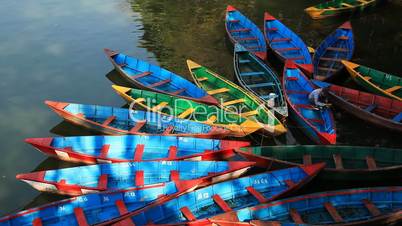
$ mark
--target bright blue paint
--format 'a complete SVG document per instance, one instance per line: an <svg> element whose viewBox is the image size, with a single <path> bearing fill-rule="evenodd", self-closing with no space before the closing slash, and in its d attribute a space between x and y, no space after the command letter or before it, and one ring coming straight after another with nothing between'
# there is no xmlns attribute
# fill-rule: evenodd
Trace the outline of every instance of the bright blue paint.
<svg viewBox="0 0 402 226"><path fill-rule="evenodd" d="M268 44L272 50L277 52L283 59L281 60L285 60L293 58L303 57L303 59L299 59L293 60L297 63L302 64L311 64L312 62L311 56L306 45L301 38L286 26L279 21L280 20L274 19L276 20L266 20L264 25L265 27L265 36L267 40ZM275 51L281 48L299 48L299 50L296 50L284 52ZM282 39L284 38L289 38L289 41L272 42L273 39ZM276 30L268 30L270 29L278 29Z"/></svg>
<svg viewBox="0 0 402 226"><path fill-rule="evenodd" d="M186 90L180 93L180 97L181 96L196 98L200 98L204 97L208 95L205 90L198 87L191 82L185 79L181 76L160 67L130 56L125 55L121 53L113 56L113 60L118 64L127 64L127 66L122 67L123 71L129 76L134 76L146 72L152 72L152 74L136 79L136 81L140 83L144 86L148 86L153 84L162 80L170 79L172 81L161 86L154 87L154 89L165 92L174 92L181 89L185 88Z"/></svg>
<svg viewBox="0 0 402 226"><path fill-rule="evenodd" d="M226 21L225 21L228 34L232 42L236 42L242 38L257 38L257 40L240 41L241 44L251 52L255 53L256 52L266 52L266 45L263 33L261 31L254 23L245 16L236 10L236 11L227 12L226 17ZM251 30L247 32L230 32L230 30L244 29L247 28ZM239 20L239 22L229 22L233 20Z"/></svg>
<svg viewBox="0 0 402 226"><path fill-rule="evenodd" d="M402 119L402 112L401 112L395 116L392 120L396 122L400 122Z"/></svg>
<svg viewBox="0 0 402 226"><path fill-rule="evenodd" d="M332 114L332 111L328 108L321 110L293 107L297 109L296 111L292 106L292 116L299 126L305 133L308 136L317 143L321 143L320 139L318 138L316 130L321 133L335 134L335 126ZM311 106L309 107L314 107L308 99L308 94L314 90L313 84L309 81L299 69L293 69L285 67L284 80L284 88L287 93L289 103L293 105L301 104ZM306 119L316 119L321 120L325 123L321 124L316 122L309 122L312 124L313 128L306 123ZM301 94L299 93L295 94L288 91L293 91L306 92L306 94ZM294 77L298 80L288 80L289 77ZM302 116L301 118L296 112L297 110Z"/></svg>
<svg viewBox="0 0 402 226"><path fill-rule="evenodd" d="M171 181L170 175L172 171L178 171L180 176L180 180L190 180L208 176L208 173L220 173L229 170L229 162L209 161L159 161L155 162L132 162L124 163L102 164L50 170L45 171L44 182L58 182L61 180L65 180L66 184L90 187L94 188L98 187L99 177L104 174L108 175L108 183L107 190L113 190L124 189L136 187L135 182L135 176L137 171L143 171L144 175L144 185L147 185Z"/></svg>
<svg viewBox="0 0 402 226"><path fill-rule="evenodd" d="M353 189L343 191L348 194L322 193L311 194L314 198L300 196L288 199L270 203L269 206L264 204L249 208L242 209L236 212L240 222L248 222L252 220L271 221L280 221L284 223L294 223L290 215L290 209L292 208L296 209L303 219L306 224L336 224L323 205L326 202L330 202L340 213L344 207L348 214L341 214L345 222L341 223L348 223L372 219L373 217L363 204L362 199L368 199L377 206L383 214L389 214L402 208L402 187L394 187L394 191L390 191L386 187L382 188L373 188L372 191L365 191L353 194L352 193L360 189ZM289 200L298 200L296 201L287 201Z"/></svg>
<svg viewBox="0 0 402 226"><path fill-rule="evenodd" d="M203 153L205 150L212 151L221 150L221 141L214 139L207 139L186 137L164 136L153 136L131 135L125 136L89 136L67 137L54 137L51 144L55 148L64 149L62 148L71 147L74 152L94 156L99 156L103 145L110 145L107 157L126 160L132 160L135 155L135 149L138 144L144 144L143 159L146 160L154 160L168 157L169 153L169 148L172 146L177 146L177 151L176 156L179 157Z"/></svg>
<svg viewBox="0 0 402 226"><path fill-rule="evenodd" d="M352 58L355 46L353 38L353 34L352 29L348 29L338 28L323 41L316 50L313 58L314 72L314 76L323 76L327 79L337 73L345 67L340 61L326 61L320 60L322 57L327 58L335 58L341 60L349 60ZM327 50L328 47L331 47L347 49L350 51L346 52ZM318 69L318 67L322 67L329 68L336 70L335 72L329 71L323 71ZM348 37L348 40L342 40L338 38L342 36Z"/></svg>
<svg viewBox="0 0 402 226"><path fill-rule="evenodd" d="M220 183L203 188L197 190L186 194L158 206L150 209L132 218L136 225L143 225L151 221L157 224L170 223L185 222L186 220L179 209L183 207L187 206L197 219L213 216L224 212L220 209L211 197L214 195L218 195L229 204L232 209L236 210L255 205L259 203L245 188L251 186L268 198L281 193L289 188L283 181L291 179L294 183L299 183L309 176L299 167L269 172Z"/></svg>
<svg viewBox="0 0 402 226"><path fill-rule="evenodd" d="M42 220L42 224L52 226L71 226L78 225L74 215L74 208L78 207L82 208L85 213L87 221L91 225L103 222L120 215L114 201L123 200L129 212L140 208L157 199L161 195L167 195L176 193L177 191L175 184L171 182L159 187L136 191L132 190L123 192L103 193L93 194L80 196L75 199L71 199L63 203L54 203L53 206L42 206L43 210L38 210L10 220L3 218L0 219L0 226L8 226L31 225L33 220L39 216ZM25 213L23 211L17 214Z"/></svg>
<svg viewBox="0 0 402 226"><path fill-rule="evenodd" d="M173 134L192 134L190 133L201 134L209 133L212 127L208 125L184 119L180 119L170 116L162 115L157 113L126 109L107 106L77 104L70 104L63 109L73 114L84 113L85 118L102 124L108 117L113 116L117 117L109 126L119 129L126 130L130 130L138 121L147 120L146 126L143 126L140 132L151 134L161 134L164 130L170 126L174 126Z"/></svg>

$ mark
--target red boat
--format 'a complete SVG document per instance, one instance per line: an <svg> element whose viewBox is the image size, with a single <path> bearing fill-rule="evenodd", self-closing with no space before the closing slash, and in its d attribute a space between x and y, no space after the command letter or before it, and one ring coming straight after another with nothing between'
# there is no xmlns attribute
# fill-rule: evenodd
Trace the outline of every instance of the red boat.
<svg viewBox="0 0 402 226"><path fill-rule="evenodd" d="M400 132L402 132L402 103L401 101L373 94L360 91L319 81L314 81L314 84L320 87L329 87L329 98L331 103L353 115L376 126L381 127Z"/></svg>

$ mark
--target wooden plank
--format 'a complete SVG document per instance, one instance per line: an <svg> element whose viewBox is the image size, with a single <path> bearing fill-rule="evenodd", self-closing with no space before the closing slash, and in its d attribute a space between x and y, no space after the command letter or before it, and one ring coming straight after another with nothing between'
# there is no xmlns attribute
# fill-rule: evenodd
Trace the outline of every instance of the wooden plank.
<svg viewBox="0 0 402 226"><path fill-rule="evenodd" d="M246 37L244 38L238 38L236 39L235 37L236 40L240 42L247 41L254 41L259 39L256 37Z"/></svg>
<svg viewBox="0 0 402 226"><path fill-rule="evenodd" d="M286 180L284 181L286 185L290 188L295 187L293 186L297 186L296 185L293 181L289 179L290 180Z"/></svg>
<svg viewBox="0 0 402 226"><path fill-rule="evenodd" d="M289 38L279 38L275 39L272 39L271 42L284 42L287 41L285 42L292 40Z"/></svg>
<svg viewBox="0 0 402 226"><path fill-rule="evenodd" d="M284 52L291 51L300 50L300 48L296 47L290 47L288 48L276 48L275 50L280 52Z"/></svg>
<svg viewBox="0 0 402 226"><path fill-rule="evenodd" d="M169 147L168 158L171 159L176 158L177 154L177 146L171 146Z"/></svg>
<svg viewBox="0 0 402 226"><path fill-rule="evenodd" d="M180 181L180 176L179 171L175 170L171 170L173 171L170 171L170 180L173 181Z"/></svg>
<svg viewBox="0 0 402 226"><path fill-rule="evenodd" d="M189 221L195 221L196 219L196 218L189 208L186 206L181 208L180 209L180 210L184 217Z"/></svg>
<svg viewBox="0 0 402 226"><path fill-rule="evenodd" d="M145 72L138 74L137 74L133 76L130 77L133 79L138 79L152 74L152 72L147 71L149 72Z"/></svg>
<svg viewBox="0 0 402 226"><path fill-rule="evenodd" d="M145 146L144 144L137 144L135 149L134 158L133 160L136 161L141 161L142 159L143 154Z"/></svg>
<svg viewBox="0 0 402 226"><path fill-rule="evenodd" d="M195 110L194 108L189 108L187 109L183 112L177 116L178 118L182 119L187 117L192 114Z"/></svg>
<svg viewBox="0 0 402 226"><path fill-rule="evenodd" d="M292 219L295 222L293 223L300 224L305 224L297 210L293 208L291 208L290 211L290 215Z"/></svg>
<svg viewBox="0 0 402 226"><path fill-rule="evenodd" d="M334 154L333 157L335 163L336 169L341 169L345 168L343 166L342 158L340 154Z"/></svg>
<svg viewBox="0 0 402 226"><path fill-rule="evenodd" d="M102 124L103 126L107 126L116 119L116 116L109 116Z"/></svg>
<svg viewBox="0 0 402 226"><path fill-rule="evenodd" d="M140 170L139 170L135 172L135 186L144 186L144 171Z"/></svg>
<svg viewBox="0 0 402 226"><path fill-rule="evenodd" d="M215 115L211 115L213 116L210 116L206 122L207 123L213 123L217 120L217 116Z"/></svg>
<svg viewBox="0 0 402 226"><path fill-rule="evenodd" d="M228 88L219 88L221 89L217 89L208 91L206 92L210 95L213 95L223 93L230 91Z"/></svg>
<svg viewBox="0 0 402 226"><path fill-rule="evenodd" d="M328 61L340 62L343 60L338 58L332 58L322 57L320 58L319 59L319 60Z"/></svg>
<svg viewBox="0 0 402 226"><path fill-rule="evenodd" d="M239 114L243 117L246 117L253 116L258 114L258 111L256 110L252 110L254 111L251 111Z"/></svg>
<svg viewBox="0 0 402 226"><path fill-rule="evenodd" d="M42 224L43 226L42 221L40 217L35 218L32 222L32 225L35 226L42 226Z"/></svg>
<svg viewBox="0 0 402 226"><path fill-rule="evenodd" d="M184 88L181 88L183 89L180 89L170 93L170 94L175 95L176 95L180 94L188 89Z"/></svg>
<svg viewBox="0 0 402 226"><path fill-rule="evenodd" d="M100 153L99 158L103 158L103 159L107 158L108 152L110 148L110 144L106 144L104 145L103 145L100 151Z"/></svg>
<svg viewBox="0 0 402 226"><path fill-rule="evenodd" d="M363 199L362 202L363 202L365 206L373 217L377 217L377 216L381 215L381 211L376 207L376 205L369 200L367 199Z"/></svg>
<svg viewBox="0 0 402 226"><path fill-rule="evenodd" d="M120 216L124 215L128 213L128 210L123 200L117 200L115 203L116 206L119 212ZM120 224L118 225L136 226L130 217L127 218L125 218L125 219L118 222Z"/></svg>
<svg viewBox="0 0 402 226"><path fill-rule="evenodd" d="M135 125L128 131L131 133L135 133L137 132L146 124L146 120L140 120L142 121L137 121Z"/></svg>
<svg viewBox="0 0 402 226"><path fill-rule="evenodd" d="M327 47L327 50L334 51L345 52L349 52L349 49L341 48L331 47Z"/></svg>
<svg viewBox="0 0 402 226"><path fill-rule="evenodd" d="M107 174L103 174L99 176L98 181L98 189L103 190L107 190L108 184L108 176Z"/></svg>
<svg viewBox="0 0 402 226"><path fill-rule="evenodd" d="M213 199L218 206L225 212L227 212L232 211L232 210L228 204L217 194L216 194L212 196Z"/></svg>
<svg viewBox="0 0 402 226"><path fill-rule="evenodd" d="M242 28L238 29L233 29L228 31L231 32L233 33L236 32L247 32L251 30L250 28Z"/></svg>
<svg viewBox="0 0 402 226"><path fill-rule="evenodd" d="M152 111L158 111L163 108L167 106L168 104L168 102L160 102L159 104L151 108Z"/></svg>
<svg viewBox="0 0 402 226"><path fill-rule="evenodd" d="M236 104L240 103L244 103L246 101L242 98L240 99L238 99L229 101L222 103L223 106L227 106Z"/></svg>
<svg viewBox="0 0 402 226"><path fill-rule="evenodd" d="M264 196L264 195L259 192L253 187L252 186L248 186L247 188L246 186L246 190L257 199L260 203L264 203L268 201Z"/></svg>
<svg viewBox="0 0 402 226"><path fill-rule="evenodd" d="M74 214L77 222L79 226L89 226L89 225L86 218L85 214L82 208L78 207L76 208L74 208Z"/></svg>
<svg viewBox="0 0 402 226"><path fill-rule="evenodd" d="M196 80L200 82L205 81L209 79L206 77L199 77L201 78L196 78L198 79Z"/></svg>
<svg viewBox="0 0 402 226"><path fill-rule="evenodd" d="M372 77L368 76L362 76L364 79L368 81L372 79Z"/></svg>
<svg viewBox="0 0 402 226"><path fill-rule="evenodd" d="M311 165L312 163L312 158L310 154L307 154L303 155L303 164L306 165Z"/></svg>
<svg viewBox="0 0 402 226"><path fill-rule="evenodd" d="M338 39L341 40L347 40L350 38L347 36L339 36Z"/></svg>
<svg viewBox="0 0 402 226"><path fill-rule="evenodd" d="M342 4L341 2L341 6L349 8L355 7L354 6L343 2Z"/></svg>
<svg viewBox="0 0 402 226"><path fill-rule="evenodd" d="M377 169L376 163L375 159L371 156L366 156L366 162L369 170L373 170Z"/></svg>
<svg viewBox="0 0 402 226"><path fill-rule="evenodd" d="M174 130L174 126L173 125L169 125L171 126L168 126L162 134L163 135L168 135Z"/></svg>
<svg viewBox="0 0 402 226"><path fill-rule="evenodd" d="M387 91L385 92L391 93L396 91L402 88L402 86L394 86L392 87L384 90Z"/></svg>
<svg viewBox="0 0 402 226"><path fill-rule="evenodd" d="M158 87L171 82L171 80L169 79L165 79L167 80L162 80L158 82L152 84L147 87L152 88Z"/></svg>
<svg viewBox="0 0 402 226"><path fill-rule="evenodd" d="M325 202L324 205L325 208L331 216L336 223L340 223L344 221L343 219L338 212L334 206L329 202Z"/></svg>

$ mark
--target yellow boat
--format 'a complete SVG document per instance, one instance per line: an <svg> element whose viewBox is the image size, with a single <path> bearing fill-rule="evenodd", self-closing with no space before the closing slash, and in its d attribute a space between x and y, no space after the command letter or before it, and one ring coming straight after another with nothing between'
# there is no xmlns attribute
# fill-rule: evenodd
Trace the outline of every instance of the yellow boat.
<svg viewBox="0 0 402 226"><path fill-rule="evenodd" d="M382 0L332 0L330 1L329 1L312 6L305 9L305 12L309 14L311 18L316 19L322 19L328 17L334 16L345 13L349 13L357 11L361 11L370 6L374 6Z"/></svg>
<svg viewBox="0 0 402 226"><path fill-rule="evenodd" d="M283 125L267 107L257 97L228 80L204 67L190 60L187 60L187 65L194 80L197 85L207 91L208 94L211 95L219 101L221 107L226 110L234 112L260 123L263 128L262 132L267 132L273 135L279 135L284 133L288 130Z"/></svg>

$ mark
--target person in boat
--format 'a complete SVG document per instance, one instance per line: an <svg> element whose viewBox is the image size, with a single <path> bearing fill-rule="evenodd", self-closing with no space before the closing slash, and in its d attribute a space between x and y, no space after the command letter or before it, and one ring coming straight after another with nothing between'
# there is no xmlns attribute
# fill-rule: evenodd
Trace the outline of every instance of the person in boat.
<svg viewBox="0 0 402 226"><path fill-rule="evenodd" d="M311 103L317 108L318 108L320 109L331 106L327 103L327 98L326 98L328 90L328 88L319 88L314 90L309 94L308 98Z"/></svg>

